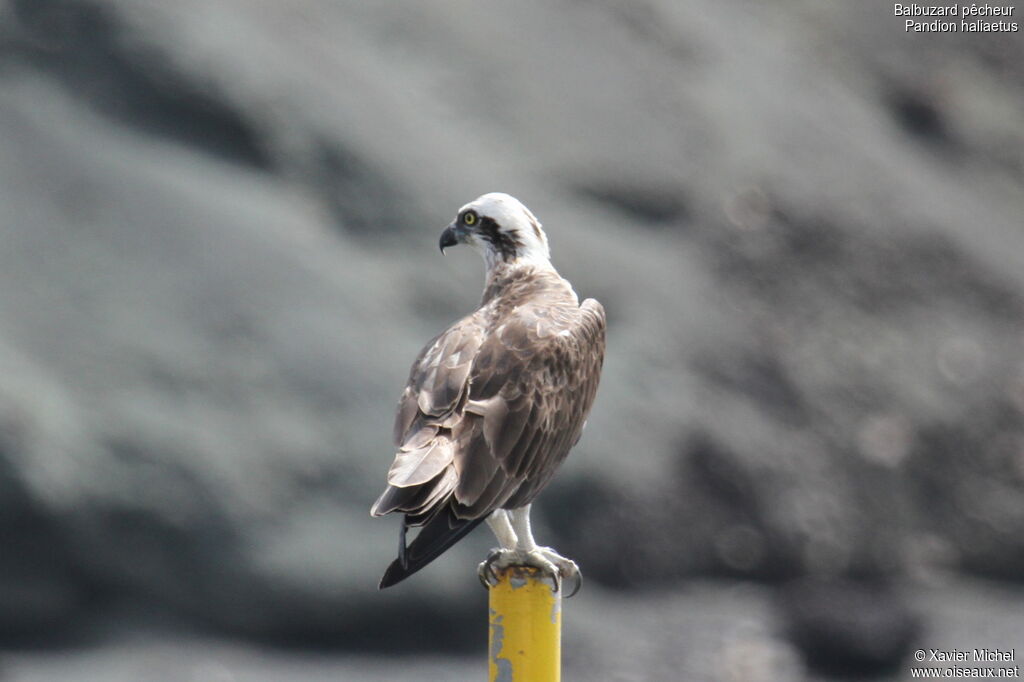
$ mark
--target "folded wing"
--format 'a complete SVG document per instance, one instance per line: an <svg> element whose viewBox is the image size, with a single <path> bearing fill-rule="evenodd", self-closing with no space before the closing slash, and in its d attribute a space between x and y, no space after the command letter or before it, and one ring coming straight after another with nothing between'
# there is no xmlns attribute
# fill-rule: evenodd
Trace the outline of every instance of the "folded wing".
<svg viewBox="0 0 1024 682"><path fill-rule="evenodd" d="M398 452L388 475L388 487L370 510L376 516L396 511L404 512L403 535L406 526L425 526L407 548L403 538L398 557L382 579L381 587L396 583L429 563L498 508L517 508L529 503L547 483L580 436L597 389L604 354L605 316L601 304L589 298L580 306L562 301L554 305L526 304L500 320L488 319L484 309L462 320L428 344L414 363L396 415L394 434Z"/></svg>

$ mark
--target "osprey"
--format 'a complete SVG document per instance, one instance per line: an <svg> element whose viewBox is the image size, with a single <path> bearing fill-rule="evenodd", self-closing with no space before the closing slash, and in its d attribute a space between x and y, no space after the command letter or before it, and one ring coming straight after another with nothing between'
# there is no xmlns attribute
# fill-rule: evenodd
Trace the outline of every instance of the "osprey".
<svg viewBox="0 0 1024 682"><path fill-rule="evenodd" d="M371 508L372 516L403 512L398 556L385 571L379 587L391 586L420 570L486 519L500 544L477 569L482 582L495 582L497 570L513 565L535 566L554 576L558 586L565 577L580 579L577 564L534 542L529 519L530 505L580 438L597 390L605 348L605 313L600 303L590 298L581 303L569 282L561 277L551 264L547 239L537 219L521 202L505 193L488 193L464 206L440 237L440 250L463 242L481 252L486 264L486 283L480 307L428 343L413 363L408 383L400 399L394 426L394 440L398 450L387 477L387 488ZM414 541L406 545L407 528L422 526Z"/></svg>

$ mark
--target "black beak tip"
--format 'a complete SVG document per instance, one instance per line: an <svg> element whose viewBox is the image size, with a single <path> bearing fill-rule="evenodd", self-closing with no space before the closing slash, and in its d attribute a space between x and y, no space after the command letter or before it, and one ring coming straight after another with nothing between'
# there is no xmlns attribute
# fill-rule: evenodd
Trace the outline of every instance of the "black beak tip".
<svg viewBox="0 0 1024 682"><path fill-rule="evenodd" d="M453 246L457 244L457 239L453 229L449 227L442 232L439 242L439 247L442 254L443 255L446 248Z"/></svg>

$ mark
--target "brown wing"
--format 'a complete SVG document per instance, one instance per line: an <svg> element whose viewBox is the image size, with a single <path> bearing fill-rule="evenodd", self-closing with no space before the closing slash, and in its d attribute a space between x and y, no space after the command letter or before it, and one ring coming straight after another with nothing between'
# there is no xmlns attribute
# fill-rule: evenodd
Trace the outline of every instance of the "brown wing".
<svg viewBox="0 0 1024 682"><path fill-rule="evenodd" d="M597 389L605 348L605 314L599 302L589 299L579 306L568 304L526 304L492 330L485 330L479 313L466 318L428 344L414 364L399 404L394 433L399 450L388 475L388 487L370 510L375 517L394 511L406 512L398 558L387 570L381 587L396 583L427 564L497 508L516 508L532 502L580 437ZM427 525L407 549L403 538L406 525Z"/></svg>
<svg viewBox="0 0 1024 682"><path fill-rule="evenodd" d="M453 464L455 449L451 427L460 420L460 406L465 400L473 360L484 338L483 328L475 314L463 319L427 344L413 363L407 385L400 399L395 419L393 436L398 451L388 474L388 488L371 509L371 514L378 516L394 511L402 511L413 516L427 517L438 504L447 500L456 483L457 474Z"/></svg>
<svg viewBox="0 0 1024 682"><path fill-rule="evenodd" d="M545 485L580 437L597 389L604 354L605 318L602 306L590 298L581 307L562 305L554 307L526 306L484 340L472 368L464 416L455 429L457 439L469 446L456 451L454 463L459 476L453 502L456 516L473 519L499 508L516 508L530 503Z"/></svg>

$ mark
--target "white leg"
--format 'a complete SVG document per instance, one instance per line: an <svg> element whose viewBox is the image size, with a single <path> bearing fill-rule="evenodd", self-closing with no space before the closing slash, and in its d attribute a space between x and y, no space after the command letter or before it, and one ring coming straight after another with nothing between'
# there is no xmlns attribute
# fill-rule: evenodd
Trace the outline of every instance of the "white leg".
<svg viewBox="0 0 1024 682"><path fill-rule="evenodd" d="M556 591L560 591L562 578L575 579L576 585L569 597L578 590L582 579L577 565L573 561L562 556L550 548L537 546L533 536L529 518L530 504L520 508L505 511L497 510L486 519L502 546L491 552L487 559L478 566L478 575L485 586L495 585L498 579L498 571L514 566L528 566L538 568L554 578Z"/></svg>
<svg viewBox="0 0 1024 682"><path fill-rule="evenodd" d="M524 552L530 552L537 549L537 545L533 537L529 517L531 505L526 506L508 511L510 523L518 539L517 549Z"/></svg>
<svg viewBox="0 0 1024 682"><path fill-rule="evenodd" d="M509 520L508 514L505 510L497 509L485 520L491 529L496 537L502 549L514 549L517 545L517 534Z"/></svg>

